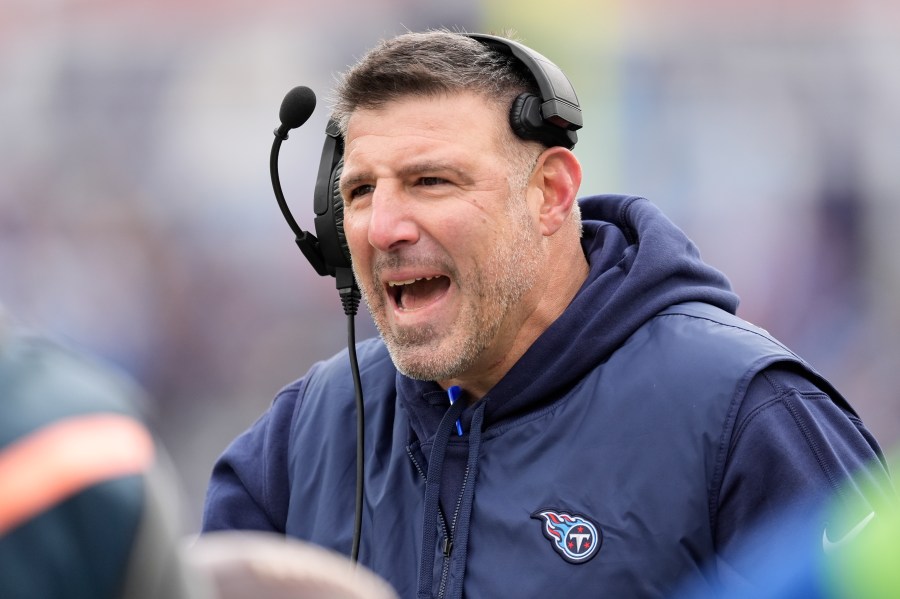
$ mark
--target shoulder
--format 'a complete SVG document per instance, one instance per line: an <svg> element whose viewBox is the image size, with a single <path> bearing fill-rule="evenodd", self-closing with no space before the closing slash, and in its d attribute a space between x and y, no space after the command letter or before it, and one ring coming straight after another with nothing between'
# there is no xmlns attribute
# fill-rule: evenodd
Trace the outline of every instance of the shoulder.
<svg viewBox="0 0 900 599"><path fill-rule="evenodd" d="M739 407L727 451L727 460L721 487L717 536L721 546L729 545L763 519L776 517L780 511L790 507L811 511L822 501L831 497L860 497L869 502L879 495L890 496L893 490L881 450L858 416L832 388L807 372L792 365L781 363L763 370L752 381Z"/></svg>
<svg viewBox="0 0 900 599"><path fill-rule="evenodd" d="M700 384L704 386L714 386L724 392L730 391L734 397L742 396L753 377L760 371L773 364L783 362L795 363L808 368L802 359L764 330L724 310L697 301L671 306L647 321L622 347L626 355L633 357L649 375L664 377L676 386Z"/></svg>
<svg viewBox="0 0 900 599"><path fill-rule="evenodd" d="M810 457L830 476L832 467L827 457L834 456L846 461L852 459L855 468L881 455L881 450L857 414L831 386L806 371L789 364L777 364L760 372L752 381L737 414L730 452L737 452L742 444L757 448L761 446L757 441L762 437L771 440L768 445L789 452L792 445L798 445L809 452ZM747 442L744 437L753 437L753 441Z"/></svg>
<svg viewBox="0 0 900 599"><path fill-rule="evenodd" d="M710 347L710 341L720 339L729 346L736 349L743 347L757 351L763 348L769 352L787 355L794 359L801 360L798 356L764 329L749 322L731 313L711 305L698 302L688 302L672 306L661 312L653 319L658 323L669 327L673 334L684 333L682 341L687 342L694 340L696 344L705 347Z"/></svg>
<svg viewBox="0 0 900 599"><path fill-rule="evenodd" d="M298 393L303 397L327 391L329 395L344 393L353 393L353 381L349 351L344 349L331 357L314 365L303 379L296 381L281 392ZM371 338L356 344L356 356L364 388L368 389L386 383L393 386L396 372L387 349L380 338Z"/></svg>
<svg viewBox="0 0 900 599"><path fill-rule="evenodd" d="M386 369L387 365L391 363L389 354L386 347L381 339L376 337L364 340L356 344L356 357L362 371L380 372ZM327 378L337 376L342 376L348 373L350 369L350 352L345 348L330 357L315 364L306 376L312 378Z"/></svg>

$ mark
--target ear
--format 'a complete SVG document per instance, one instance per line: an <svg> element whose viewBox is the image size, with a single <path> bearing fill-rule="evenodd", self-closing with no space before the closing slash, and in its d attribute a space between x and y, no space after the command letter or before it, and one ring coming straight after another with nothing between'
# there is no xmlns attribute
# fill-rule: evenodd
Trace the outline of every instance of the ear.
<svg viewBox="0 0 900 599"><path fill-rule="evenodd" d="M567 219L575 203L582 178L582 170L579 162L572 152L564 147L549 147L540 157L532 179L532 185L541 190L543 196L541 202L539 214L542 235L550 236L557 232Z"/></svg>

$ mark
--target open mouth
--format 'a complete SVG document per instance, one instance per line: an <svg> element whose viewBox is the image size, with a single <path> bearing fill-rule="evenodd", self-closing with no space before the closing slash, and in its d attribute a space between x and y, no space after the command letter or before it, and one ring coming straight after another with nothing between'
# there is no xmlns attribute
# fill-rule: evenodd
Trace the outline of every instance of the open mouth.
<svg viewBox="0 0 900 599"><path fill-rule="evenodd" d="M436 302L446 293L450 285L450 281L448 277L441 275L422 277L399 281L390 281L387 285L389 294L392 298L396 307L403 311L412 311L419 310Z"/></svg>

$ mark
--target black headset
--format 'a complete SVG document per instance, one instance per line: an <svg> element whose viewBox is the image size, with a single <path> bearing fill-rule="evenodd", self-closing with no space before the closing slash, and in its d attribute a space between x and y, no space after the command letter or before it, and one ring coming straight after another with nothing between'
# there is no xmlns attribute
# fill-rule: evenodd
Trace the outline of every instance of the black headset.
<svg viewBox="0 0 900 599"><path fill-rule="evenodd" d="M322 151L313 198L315 236L299 228L286 205L278 180L277 155L282 139L287 139L287 131L302 124L311 114L315 104L315 96L306 88L294 88L285 98L281 109L282 125L275 131L276 139L273 145L271 169L274 189L283 213L297 236L296 242L317 273L323 276L334 276L342 297L355 287L351 265L351 258L343 227L343 202L339 187L343 163L344 142L336 123L330 120L326 128L326 137ZM541 54L520 43L497 36L482 34L464 34L469 37L503 54L514 57L534 79L540 95L529 92L522 93L514 100L509 113L509 123L516 135L523 139L541 142L548 147L560 146L572 149L577 141L576 130L582 127L581 109L573 86L561 69ZM291 112L291 105L302 104L301 113L308 107L309 112L286 123L286 114ZM305 91L298 102L298 90Z"/></svg>

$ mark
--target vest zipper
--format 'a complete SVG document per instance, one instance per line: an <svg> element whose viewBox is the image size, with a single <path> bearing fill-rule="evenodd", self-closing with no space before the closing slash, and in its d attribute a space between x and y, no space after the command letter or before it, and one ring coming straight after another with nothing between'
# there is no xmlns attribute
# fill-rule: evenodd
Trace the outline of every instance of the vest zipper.
<svg viewBox="0 0 900 599"><path fill-rule="evenodd" d="M425 486L425 497L423 513L422 544L418 570L417 599L433 599L432 591L434 580L434 567L436 559L435 550L452 549L452 538L447 534L447 543L442 542L438 535L447 531L446 522L440 506L439 493L447 447L454 422L459 419L461 413L466 406L465 402L455 402L444 414L436 432L427 467ZM442 556L444 561L442 568L442 578L446 578L451 559ZM439 516L442 524L438 525ZM410 452L409 445L406 452Z"/></svg>
<svg viewBox="0 0 900 599"><path fill-rule="evenodd" d="M451 525L450 532L448 532L442 547L444 556L444 562L442 568L441 581L439 586L438 599L442 599L444 596L450 568L450 557L453 546L451 533L455 531L462 501L468 481L469 475L469 467L467 466L464 472L464 477L459 496L455 508Z"/></svg>
<svg viewBox="0 0 900 599"><path fill-rule="evenodd" d="M442 508L438 507L439 521L443 535L443 539L441 543L441 550L444 557L444 562L442 566L442 576L441 589L439 593L439 597L443 594L444 588L449 570L449 558L452 552L453 544L452 533ZM406 451L415 468L422 478L427 482L427 475L408 446ZM459 511L459 499L454 516L454 523ZM464 475L463 489L468 477L468 468Z"/></svg>

